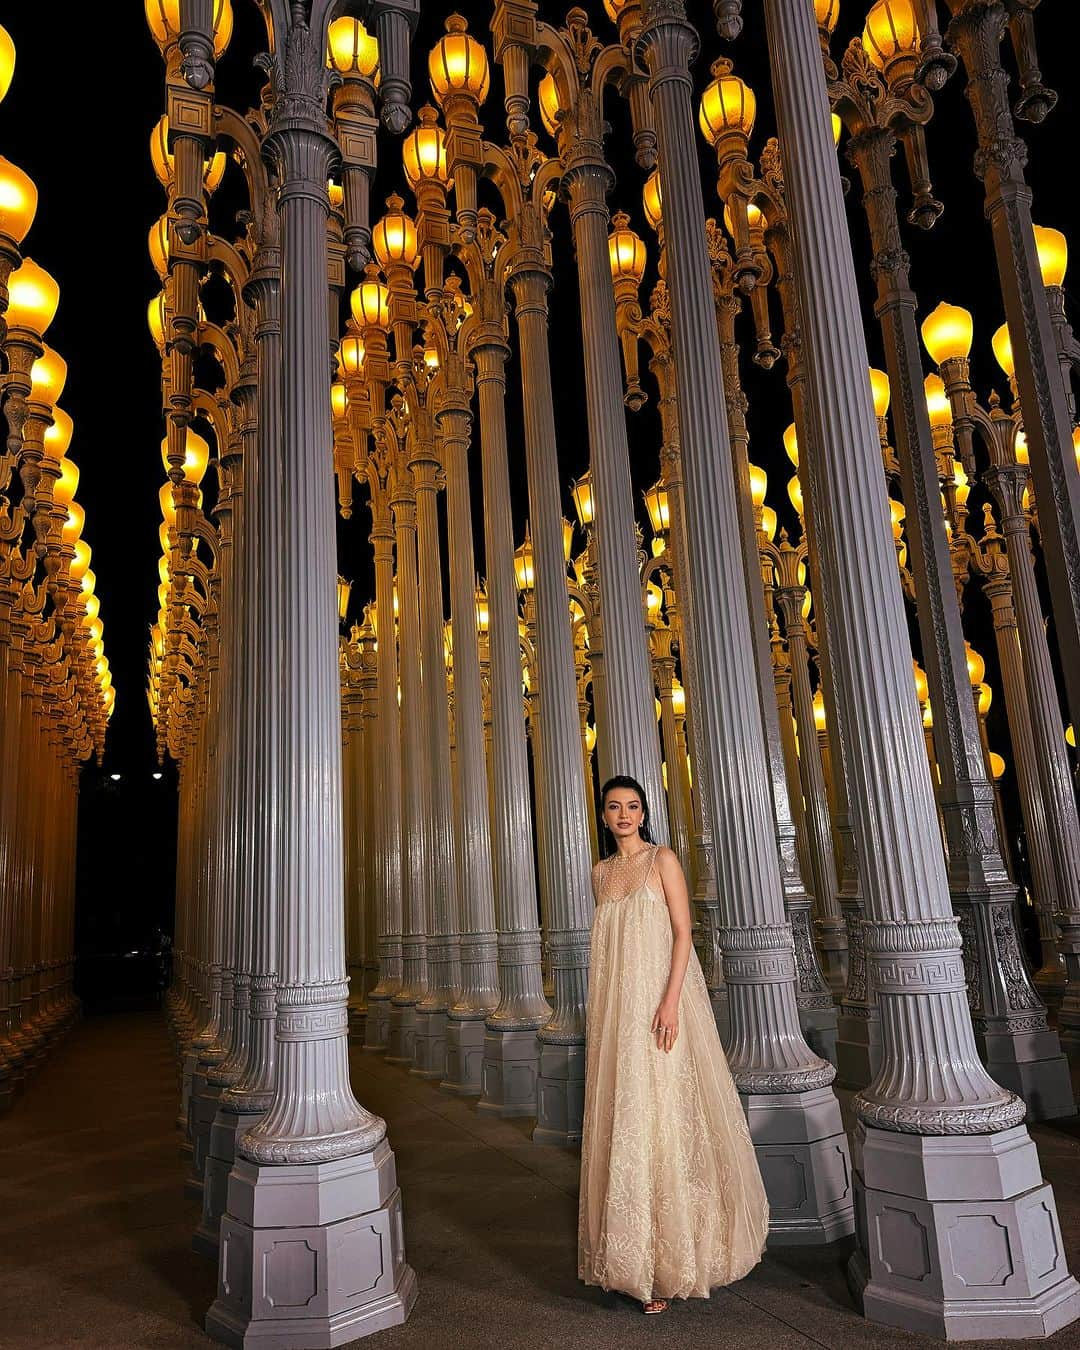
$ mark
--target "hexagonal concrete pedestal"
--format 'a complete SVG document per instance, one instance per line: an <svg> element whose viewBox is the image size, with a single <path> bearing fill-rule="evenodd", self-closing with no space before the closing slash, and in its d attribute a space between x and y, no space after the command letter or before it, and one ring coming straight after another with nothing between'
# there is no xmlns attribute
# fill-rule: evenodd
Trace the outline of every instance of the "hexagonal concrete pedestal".
<svg viewBox="0 0 1080 1350"><path fill-rule="evenodd" d="M259 1166L240 1157L229 1178L228 1209L222 1220L218 1296L206 1317L207 1333L229 1346L267 1350L328 1350L405 1321L417 1293L415 1274L405 1260L400 1189L397 1185L393 1152L384 1139L372 1152L326 1164Z"/></svg>
<svg viewBox="0 0 1080 1350"><path fill-rule="evenodd" d="M385 1052L388 1045L390 1013L390 998L368 993L368 1008L363 1047L367 1052Z"/></svg>
<svg viewBox="0 0 1080 1350"><path fill-rule="evenodd" d="M741 1096L770 1208L769 1245L817 1245L831 1242L852 1232L854 1225L852 1180L848 1146L837 1099L829 1086L800 1093Z"/></svg>
<svg viewBox="0 0 1080 1350"><path fill-rule="evenodd" d="M413 1063L410 1072L421 1079L442 1080L446 1073L447 1036L448 1016L446 1010L428 1011L418 1004L416 1009Z"/></svg>
<svg viewBox="0 0 1080 1350"><path fill-rule="evenodd" d="M216 1260L218 1254L220 1222L226 1210L229 1178L235 1161L235 1146L237 1137L253 1125L261 1117L257 1114L236 1114L219 1106L210 1130L209 1146L205 1161L202 1194L202 1217L192 1237L192 1247L196 1252Z"/></svg>
<svg viewBox="0 0 1080 1350"><path fill-rule="evenodd" d="M534 1029L486 1032L484 1043L482 1073L482 1095L477 1110L506 1118L536 1115L540 1046Z"/></svg>
<svg viewBox="0 0 1080 1350"><path fill-rule="evenodd" d="M531 1139L536 1143L575 1147L581 1144L583 1123L585 1078L585 1048L583 1043L561 1044L541 1041L537 1120Z"/></svg>
<svg viewBox="0 0 1080 1350"><path fill-rule="evenodd" d="M1046 1337L1080 1317L1080 1286L1069 1273L1052 1188L1043 1181L1035 1145L1022 1125L997 1134L941 1137L897 1133L859 1126L855 1133L857 1249L849 1264L849 1279L869 1320L949 1340Z"/></svg>
<svg viewBox="0 0 1080 1350"><path fill-rule="evenodd" d="M439 1086L443 1091L460 1096L479 1096L482 1086L482 1070L486 1029L484 1016L456 1017L451 1013L448 1017L446 1032L445 1053L445 1076Z"/></svg>

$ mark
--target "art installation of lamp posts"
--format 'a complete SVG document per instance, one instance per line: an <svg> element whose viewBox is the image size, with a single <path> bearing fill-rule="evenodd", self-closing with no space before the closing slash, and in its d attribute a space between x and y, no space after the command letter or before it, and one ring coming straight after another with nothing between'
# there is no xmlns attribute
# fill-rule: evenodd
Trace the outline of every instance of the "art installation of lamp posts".
<svg viewBox="0 0 1080 1350"><path fill-rule="evenodd" d="M104 649L91 547L84 537L85 512L75 499L81 471L69 453L74 436L73 419L58 405L69 370L65 359L43 341L60 305L60 285L24 251L39 205L37 186L18 166L0 155L0 407L7 427L0 453L0 1114L8 1107L79 1016L80 1004L73 991L76 827L81 766L94 754L100 764L116 695ZM15 48L7 32L0 27L0 101L6 95L14 74Z"/></svg>
<svg viewBox="0 0 1080 1350"><path fill-rule="evenodd" d="M537 1145L581 1141L592 867L600 845L597 787L610 772L633 773L687 870L694 934L772 1208L773 1246L823 1244L855 1232L850 1270L867 1318L955 1339L1046 1335L1080 1317L1056 1210L1026 1124L1076 1111L1064 1051L1080 1042L1080 828L1062 707L1080 715L1080 486L1072 379L1080 366L1063 290L1064 237L1035 226L1014 117L1040 122L1054 96L1041 84L1031 11L984 0L876 0L842 57L834 59L837 0L766 0L756 28L766 39L777 135L753 158L756 93L738 74L738 41L721 51L679 0L605 0L607 22L534 0L497 0L485 27L450 13L442 33L414 0L266 0L265 83L255 108L230 107L232 0L144 0L162 60L164 113L151 134L166 209L149 231L161 290L148 309L161 363L159 608L149 642L148 700L159 751L179 773L174 979L167 998L189 1190L202 1203L193 1245L217 1262L218 1292L205 1326L228 1345L331 1346L404 1322L417 1295L387 1125L353 1095L349 1043L481 1110L534 1120ZM37 191L0 158L0 405L8 439L0 457L0 1108L78 1012L70 989L78 764L101 753L114 697L76 501L71 419L58 406L64 361L45 345L57 284L23 253ZM941 211L926 171L937 91L962 64L1007 324L993 339L1010 396L979 400L973 386L973 318L919 285L905 249L907 225L932 229ZM564 288L580 318L584 420L566 445L558 342ZM865 212L878 328L861 312L837 144L853 166ZM783 377L793 426L772 444L757 435L756 389ZM716 31L727 43L751 22L738 0L716 0ZM1007 23L1021 77L1014 111L998 50ZM836 1083L855 1088L855 1131L843 1130ZM903 161L913 198L905 224L892 175Z"/></svg>

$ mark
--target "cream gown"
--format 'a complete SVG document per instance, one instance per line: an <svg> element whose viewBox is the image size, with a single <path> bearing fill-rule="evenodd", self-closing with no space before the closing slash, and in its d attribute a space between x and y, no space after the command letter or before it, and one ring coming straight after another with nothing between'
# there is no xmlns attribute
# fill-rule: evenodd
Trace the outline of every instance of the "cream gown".
<svg viewBox="0 0 1080 1350"><path fill-rule="evenodd" d="M669 1053L659 1049L650 1028L668 981L673 940L669 916L656 863L657 846L649 846L630 859L613 858L598 864L593 873L596 907L593 921L586 1036L586 1078L579 1210L578 1276L586 1283L620 1291L639 1299L708 1297L711 1288L742 1279L760 1260L768 1229L768 1206L744 1114L720 1043L704 978L696 953L692 950L681 995L678 1038Z"/></svg>

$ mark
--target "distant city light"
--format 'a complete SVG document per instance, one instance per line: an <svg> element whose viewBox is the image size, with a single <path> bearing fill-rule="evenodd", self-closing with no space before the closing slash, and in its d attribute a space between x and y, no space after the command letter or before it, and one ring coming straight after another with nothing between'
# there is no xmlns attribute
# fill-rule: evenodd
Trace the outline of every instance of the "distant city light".
<svg viewBox="0 0 1080 1350"><path fill-rule="evenodd" d="M118 783L121 779L121 773L114 773L110 775L111 780Z"/></svg>
<svg viewBox="0 0 1080 1350"><path fill-rule="evenodd" d="M163 776L161 772L154 772L151 777L155 780L161 780Z"/></svg>

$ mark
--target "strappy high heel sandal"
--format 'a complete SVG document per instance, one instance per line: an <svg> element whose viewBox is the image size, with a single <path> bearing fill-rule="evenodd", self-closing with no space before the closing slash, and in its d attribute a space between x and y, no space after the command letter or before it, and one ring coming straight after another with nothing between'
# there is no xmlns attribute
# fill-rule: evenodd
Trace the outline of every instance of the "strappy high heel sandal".
<svg viewBox="0 0 1080 1350"><path fill-rule="evenodd" d="M669 1309L669 1299L653 1299L642 1302L642 1310L645 1315L653 1315L665 1312Z"/></svg>

